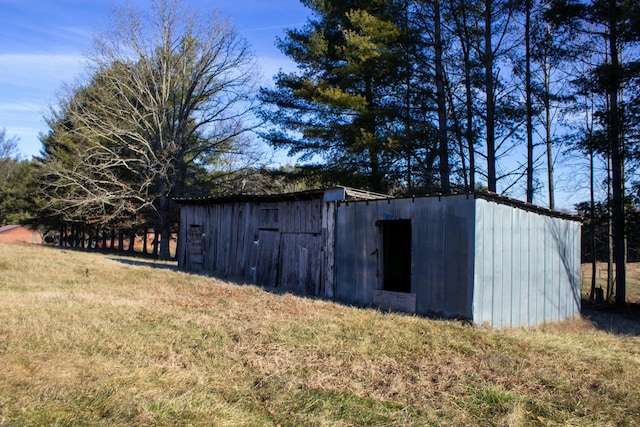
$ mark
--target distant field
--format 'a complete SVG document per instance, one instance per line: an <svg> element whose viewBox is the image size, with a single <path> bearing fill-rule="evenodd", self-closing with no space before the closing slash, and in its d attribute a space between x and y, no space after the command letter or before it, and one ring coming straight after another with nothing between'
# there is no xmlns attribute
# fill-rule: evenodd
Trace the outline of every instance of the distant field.
<svg viewBox="0 0 640 427"><path fill-rule="evenodd" d="M0 244L0 426L166 426L185 425L208 426L539 426L640 426L640 338L637 333L619 334L608 332L619 317L609 312L611 326L579 319L532 329L497 330L455 322L385 313L267 291L252 286L227 283L211 278L178 272L169 264L27 245Z"/></svg>
<svg viewBox="0 0 640 427"><path fill-rule="evenodd" d="M640 263L629 263L627 266L626 288L627 296L626 300L633 303L640 304ZM591 284L592 270L592 264L582 264L582 293L584 297L588 298ZM596 272L596 278L597 286L600 286L604 289L606 289L607 270L607 263L597 263Z"/></svg>

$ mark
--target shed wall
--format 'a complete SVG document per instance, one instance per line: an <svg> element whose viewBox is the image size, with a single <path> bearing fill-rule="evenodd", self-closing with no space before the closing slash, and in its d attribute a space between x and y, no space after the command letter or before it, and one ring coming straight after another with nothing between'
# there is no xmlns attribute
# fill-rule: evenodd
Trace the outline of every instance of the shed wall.
<svg viewBox="0 0 640 427"><path fill-rule="evenodd" d="M415 294L415 312L422 314L436 312L448 316L471 318L472 295L474 231L473 199L463 195L438 198L394 199L363 202L343 202L338 205L336 219L336 296L341 300L363 305L374 304L376 296L383 289L382 276L382 242L380 226L376 226L376 221L402 220L411 219L411 294Z"/></svg>
<svg viewBox="0 0 640 427"><path fill-rule="evenodd" d="M199 204L185 205L181 208L180 235L183 240L177 257L180 268L190 271L200 271L238 279L266 286L279 287L311 295L332 296L333 277L332 270L328 266L332 264L332 248L328 248L332 238L326 227L333 225L331 220L324 217L333 214L335 203L323 203L320 199L263 203L257 202L231 202L215 204Z"/></svg>
<svg viewBox="0 0 640 427"><path fill-rule="evenodd" d="M579 316L580 302L580 223L567 218L561 218L473 196L456 196L340 202L317 199L262 202L250 201L182 205L178 265L185 270L206 272L267 286L275 286L305 294L322 296L362 305L378 304L422 314L437 313L446 316L468 318L477 323L488 323L495 327L531 325ZM410 240L399 239L411 246L410 292L384 290L384 226L395 220L411 220Z"/></svg>
<svg viewBox="0 0 640 427"><path fill-rule="evenodd" d="M578 316L580 309L580 222L539 214L481 199L476 199L475 257L473 311L473 321L477 323L489 323L495 327L534 325L549 321L556 321Z"/></svg>

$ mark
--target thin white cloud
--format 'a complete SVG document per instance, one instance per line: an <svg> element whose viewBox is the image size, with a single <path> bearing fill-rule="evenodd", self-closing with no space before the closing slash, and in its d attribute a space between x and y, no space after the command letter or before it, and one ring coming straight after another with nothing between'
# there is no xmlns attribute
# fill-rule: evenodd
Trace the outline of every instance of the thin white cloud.
<svg viewBox="0 0 640 427"><path fill-rule="evenodd" d="M64 54L60 55L50 54L0 54L0 85L13 85L19 87L41 87L50 90L52 82L61 82L71 80L78 76L85 67L84 58L80 55L70 55Z"/></svg>
<svg viewBox="0 0 640 427"><path fill-rule="evenodd" d="M28 157L36 155L41 147L38 137L39 133L47 130L43 117L49 106L56 99L56 94L64 83L71 83L80 77L85 67L83 56L71 54L44 54L22 53L19 54L0 54L0 112L0 128L6 128L7 134L16 136L20 139L19 146L23 154Z"/></svg>
<svg viewBox="0 0 640 427"><path fill-rule="evenodd" d="M9 112L13 113L18 112L28 112L32 113L34 112L38 113L42 111L43 106L37 103L29 102L18 102L16 103L0 103L0 113L5 113Z"/></svg>

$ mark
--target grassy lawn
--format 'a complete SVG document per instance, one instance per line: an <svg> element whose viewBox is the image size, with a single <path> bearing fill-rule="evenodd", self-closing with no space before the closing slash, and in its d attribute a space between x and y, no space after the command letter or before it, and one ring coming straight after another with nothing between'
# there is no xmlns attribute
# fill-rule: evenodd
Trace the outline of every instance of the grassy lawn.
<svg viewBox="0 0 640 427"><path fill-rule="evenodd" d="M621 334L585 318L531 329L496 330L454 322L385 313L267 291L253 286L225 283L215 279L178 272L169 264L26 245L0 244L0 426L130 425L169 426L180 425L223 426L438 426L501 425L640 426L640 337L634 333Z"/></svg>

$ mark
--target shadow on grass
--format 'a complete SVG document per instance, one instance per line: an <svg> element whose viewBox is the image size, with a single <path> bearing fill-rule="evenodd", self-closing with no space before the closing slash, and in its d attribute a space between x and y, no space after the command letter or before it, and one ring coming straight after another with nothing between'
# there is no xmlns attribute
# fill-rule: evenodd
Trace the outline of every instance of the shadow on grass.
<svg viewBox="0 0 640 427"><path fill-rule="evenodd" d="M146 267L158 269L164 269L174 271L180 271L177 266L177 262L173 261L158 261L154 259L147 259L143 258L139 259L134 259L117 256L113 257L113 256L108 259L124 264L134 266ZM126 254L122 254L123 256L127 256Z"/></svg>
<svg viewBox="0 0 640 427"><path fill-rule="evenodd" d="M55 245L42 245L42 247L62 252L71 251L91 253L96 253L104 255L110 260L129 265L171 270L178 271L177 262L174 258L166 261L162 261L158 260L156 255L152 254L126 250L122 251L114 249L71 247L62 247Z"/></svg>
<svg viewBox="0 0 640 427"><path fill-rule="evenodd" d="M581 313L584 318L590 320L597 329L607 332L622 335L629 335L640 336L640 304L634 303L629 303L622 308L609 304L591 304L587 301L583 300Z"/></svg>
<svg viewBox="0 0 640 427"><path fill-rule="evenodd" d="M621 308L611 304L592 304L583 299L581 303L581 317L590 320L597 329L610 333L622 335L640 336L640 303L628 303L625 307ZM177 260L160 261L150 254L144 254L126 251L110 251L80 248L57 247L45 245L43 246L62 251L70 250L74 251L95 252L107 255L109 259L122 264L168 270L178 272L183 270L178 269ZM290 294L308 298L324 300L348 306L375 308L370 306L363 306L343 301L300 293L292 289L256 285L266 291L275 294ZM223 281L236 283L237 285L250 284L230 278L203 272L195 273L191 273ZM437 313L430 313L422 317L434 319L446 319ZM471 322L465 319L454 319L466 324Z"/></svg>

